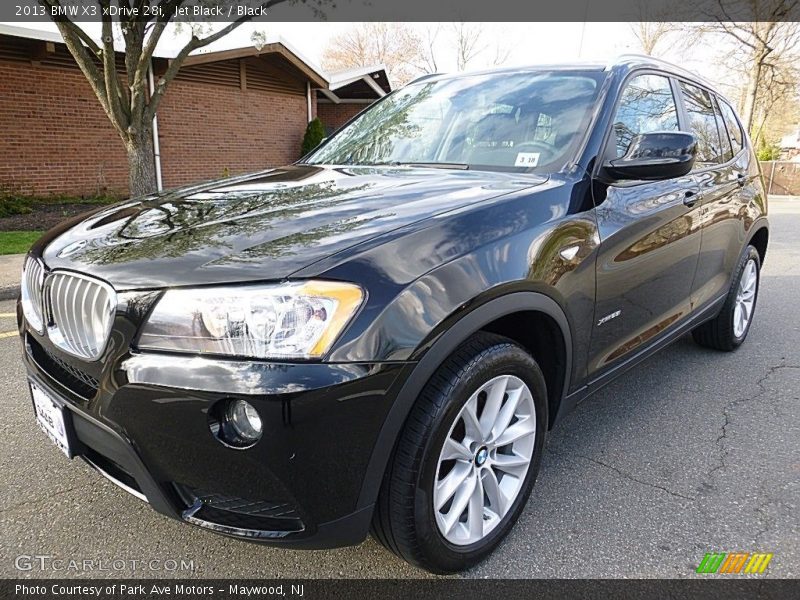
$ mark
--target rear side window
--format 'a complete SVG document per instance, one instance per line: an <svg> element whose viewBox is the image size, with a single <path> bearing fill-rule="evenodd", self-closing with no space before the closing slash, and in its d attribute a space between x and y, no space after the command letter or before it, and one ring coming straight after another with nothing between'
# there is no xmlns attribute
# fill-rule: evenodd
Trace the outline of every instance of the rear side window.
<svg viewBox="0 0 800 600"><path fill-rule="evenodd" d="M718 104L732 144L734 156L743 148L743 137L741 128L736 118L733 110L725 101L718 98Z"/></svg>
<svg viewBox="0 0 800 600"><path fill-rule="evenodd" d="M616 156L621 157L627 152L632 140L636 135L658 131L678 130L678 125L676 105L668 77L649 74L634 77L627 83L621 97L613 127L616 144Z"/></svg>
<svg viewBox="0 0 800 600"><path fill-rule="evenodd" d="M690 129L697 139L698 145L698 152L695 164L700 168L724 162L724 152L711 98L707 91L682 81L680 85L689 119Z"/></svg>
<svg viewBox="0 0 800 600"><path fill-rule="evenodd" d="M719 108L719 103L716 97L714 95L713 100L715 115L717 122L717 127L721 141L722 157L723 162L726 162L732 159L734 153L732 149L732 145Z"/></svg>

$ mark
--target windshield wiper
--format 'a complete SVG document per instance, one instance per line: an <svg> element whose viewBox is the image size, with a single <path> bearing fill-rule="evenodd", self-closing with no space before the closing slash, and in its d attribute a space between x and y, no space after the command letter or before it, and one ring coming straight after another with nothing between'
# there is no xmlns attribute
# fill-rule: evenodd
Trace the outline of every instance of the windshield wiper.
<svg viewBox="0 0 800 600"><path fill-rule="evenodd" d="M425 167L447 169L453 169L468 170L470 165L462 163L452 163L430 162L411 162L409 163L402 163L403 166L420 167Z"/></svg>
<svg viewBox="0 0 800 600"><path fill-rule="evenodd" d="M469 170L469 164L459 163L427 162L411 162L389 161L385 162L366 164L360 166L394 166L417 167L449 169Z"/></svg>

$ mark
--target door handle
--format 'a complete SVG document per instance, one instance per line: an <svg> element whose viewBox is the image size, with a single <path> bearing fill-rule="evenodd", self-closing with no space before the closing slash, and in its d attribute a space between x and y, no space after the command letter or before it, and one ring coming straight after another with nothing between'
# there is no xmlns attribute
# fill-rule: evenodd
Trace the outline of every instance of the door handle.
<svg viewBox="0 0 800 600"><path fill-rule="evenodd" d="M684 193L684 197L683 202L685 206L690 207L694 206L700 198L700 194L695 190L686 190Z"/></svg>

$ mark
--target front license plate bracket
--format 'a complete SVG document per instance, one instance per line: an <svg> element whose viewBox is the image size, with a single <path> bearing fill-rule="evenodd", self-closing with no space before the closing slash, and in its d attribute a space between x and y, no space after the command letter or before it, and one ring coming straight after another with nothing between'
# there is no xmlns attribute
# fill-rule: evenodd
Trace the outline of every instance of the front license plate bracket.
<svg viewBox="0 0 800 600"><path fill-rule="evenodd" d="M29 383L36 421L40 428L61 451L70 459L77 455L78 444L73 430L70 411L65 407L64 402L57 398L57 396L34 381L30 381Z"/></svg>

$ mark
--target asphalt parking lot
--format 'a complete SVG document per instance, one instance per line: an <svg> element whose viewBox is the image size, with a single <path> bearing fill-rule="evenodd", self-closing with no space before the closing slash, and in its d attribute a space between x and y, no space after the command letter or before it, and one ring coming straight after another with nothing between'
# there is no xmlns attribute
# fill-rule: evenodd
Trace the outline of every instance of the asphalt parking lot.
<svg viewBox="0 0 800 600"><path fill-rule="evenodd" d="M800 578L800 251L800 199L771 202L772 232L755 320L745 345L731 355L700 349L687 336L584 402L550 437L534 493L517 527L495 554L465 577L691 577L705 552L770 552L775 554L764 577ZM3 406L0 430L0 577L182 576L211 577L419 577L428 575L395 558L370 538L358 547L327 551L302 552L268 548L226 539L161 517L143 503L104 480L78 460L69 462L35 425L16 337L1 335L14 329L13 302L0 302L0 386ZM59 559L105 561L107 571L16 570L19 555L45 555ZM160 570L132 570L132 565L154 558L162 562ZM192 571L165 570L169 560L192 562Z"/></svg>

